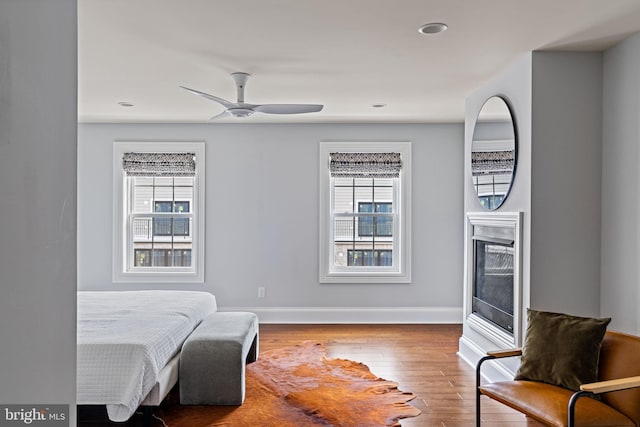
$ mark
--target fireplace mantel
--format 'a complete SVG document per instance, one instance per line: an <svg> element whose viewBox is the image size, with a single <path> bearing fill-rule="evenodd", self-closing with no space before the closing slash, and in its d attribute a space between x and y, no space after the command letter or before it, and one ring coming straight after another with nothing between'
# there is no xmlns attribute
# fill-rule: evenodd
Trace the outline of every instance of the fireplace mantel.
<svg viewBox="0 0 640 427"><path fill-rule="evenodd" d="M470 212L466 214L465 233L465 260L464 283L464 300L463 304L464 320L463 336L460 341L479 355L489 350L504 349L522 346L522 277L521 273L522 263L522 212ZM492 230L498 235L505 235L505 239L495 238L496 245L503 245L509 248L509 253L513 253L513 304L512 309L513 319L512 328L502 327L474 311L473 305L476 263L476 246L474 242L474 231L479 230ZM467 354L465 358L475 359ZM485 240L477 236L475 240Z"/></svg>

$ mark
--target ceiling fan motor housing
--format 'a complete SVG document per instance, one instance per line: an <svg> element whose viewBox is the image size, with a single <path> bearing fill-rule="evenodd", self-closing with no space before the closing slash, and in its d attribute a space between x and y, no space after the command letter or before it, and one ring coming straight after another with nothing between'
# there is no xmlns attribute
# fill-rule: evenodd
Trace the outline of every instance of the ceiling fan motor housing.
<svg viewBox="0 0 640 427"><path fill-rule="evenodd" d="M227 110L233 117L239 117L237 118L247 117L253 114L254 112L253 110L244 108L231 108Z"/></svg>
<svg viewBox="0 0 640 427"><path fill-rule="evenodd" d="M231 74L231 75L235 82L237 87L237 103L244 103L244 89L247 81L251 74L240 72L236 72ZM239 117L246 117L244 116L236 116L234 113L234 116Z"/></svg>

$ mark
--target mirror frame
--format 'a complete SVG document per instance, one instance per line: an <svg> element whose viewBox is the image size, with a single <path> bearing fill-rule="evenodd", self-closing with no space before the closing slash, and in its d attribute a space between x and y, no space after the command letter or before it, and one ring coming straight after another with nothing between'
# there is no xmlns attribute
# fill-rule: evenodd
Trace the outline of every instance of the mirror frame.
<svg viewBox="0 0 640 427"><path fill-rule="evenodd" d="M513 110L507 98L502 95L492 95L484 101L477 115L474 123L473 132L471 140L470 164L473 189L478 201L483 208L490 211L494 211L500 208L507 199L512 189L516 174L518 159L518 149L519 141L516 120ZM508 186L500 203L494 206L485 206L478 195L477 185L474 176L473 157L475 141L484 141L477 138L478 123L480 122L483 111L489 102L494 98L499 99L506 109L511 124L509 128L513 133L513 164L509 176ZM494 197L501 194L494 191L492 194ZM506 140L509 138L503 138L500 140Z"/></svg>

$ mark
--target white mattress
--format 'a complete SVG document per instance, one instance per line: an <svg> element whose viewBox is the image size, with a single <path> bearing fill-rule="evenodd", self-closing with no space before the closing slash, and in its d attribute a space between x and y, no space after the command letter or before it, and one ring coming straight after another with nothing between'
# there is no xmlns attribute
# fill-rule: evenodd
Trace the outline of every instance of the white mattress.
<svg viewBox="0 0 640 427"><path fill-rule="evenodd" d="M109 418L113 421L127 421L156 383L159 372L180 349L184 341L206 315L216 310L215 296L206 292L182 291L116 291L112 292L78 292L77 401L79 405L92 404L106 405Z"/></svg>

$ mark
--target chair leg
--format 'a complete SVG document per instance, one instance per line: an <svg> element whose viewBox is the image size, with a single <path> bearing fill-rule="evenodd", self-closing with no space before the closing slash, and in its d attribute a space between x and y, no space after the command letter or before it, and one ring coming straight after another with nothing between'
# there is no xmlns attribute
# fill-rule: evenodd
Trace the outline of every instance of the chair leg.
<svg viewBox="0 0 640 427"><path fill-rule="evenodd" d="M481 394L479 390L480 389L476 387L476 427L481 427L481 407L480 409L481 401L480 403Z"/></svg>
<svg viewBox="0 0 640 427"><path fill-rule="evenodd" d="M480 390L481 380L481 365L487 360L495 359L495 356L485 356L478 361L476 368L476 427L481 427L481 394Z"/></svg>

